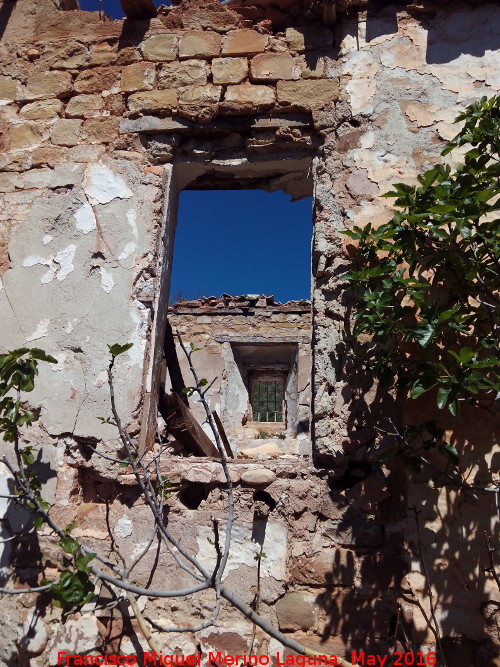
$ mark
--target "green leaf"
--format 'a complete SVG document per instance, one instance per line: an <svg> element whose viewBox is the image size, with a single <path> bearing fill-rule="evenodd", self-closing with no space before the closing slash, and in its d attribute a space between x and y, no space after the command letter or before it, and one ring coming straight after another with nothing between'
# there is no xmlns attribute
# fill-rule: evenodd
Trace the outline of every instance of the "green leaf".
<svg viewBox="0 0 500 667"><path fill-rule="evenodd" d="M439 388L437 395L437 404L438 408L442 409L447 405L451 390L451 386L444 385Z"/></svg>
<svg viewBox="0 0 500 667"><path fill-rule="evenodd" d="M69 535L67 535L59 541L60 545L65 552L73 555L77 553L80 548L80 544L74 538Z"/></svg>
<svg viewBox="0 0 500 667"><path fill-rule="evenodd" d="M133 343L129 343L122 345L116 343L112 345L108 345L108 347L110 354L114 357L119 356L133 347Z"/></svg>

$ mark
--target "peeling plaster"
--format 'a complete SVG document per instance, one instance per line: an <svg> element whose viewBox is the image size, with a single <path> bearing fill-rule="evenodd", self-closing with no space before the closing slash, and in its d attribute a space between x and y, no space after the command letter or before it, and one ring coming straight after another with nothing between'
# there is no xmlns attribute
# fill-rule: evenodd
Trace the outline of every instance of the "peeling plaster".
<svg viewBox="0 0 500 667"><path fill-rule="evenodd" d="M53 238L54 237L49 234L48 234L44 236L42 240L44 246L48 245L53 239Z"/></svg>
<svg viewBox="0 0 500 667"><path fill-rule="evenodd" d="M138 231L136 219L137 219L136 213L136 209L129 209L127 212L127 220L129 223L132 229L132 233L135 238L138 238Z"/></svg>
<svg viewBox="0 0 500 667"><path fill-rule="evenodd" d="M80 231L85 235L97 228L97 223L95 215L93 210L91 206L87 201L75 212L74 216L76 221L76 228Z"/></svg>
<svg viewBox="0 0 500 667"><path fill-rule="evenodd" d="M135 251L137 247L136 243L132 242L128 242L130 243L127 243L122 252L118 256L118 260L122 260L126 259Z"/></svg>
<svg viewBox="0 0 500 667"><path fill-rule="evenodd" d="M117 522L114 528L114 532L116 536L121 537L130 537L132 534L132 521L127 515L123 515Z"/></svg>
<svg viewBox="0 0 500 667"><path fill-rule="evenodd" d="M144 359L144 353L148 328L149 309L140 302L136 300L135 303L136 309L130 311L130 316L135 325L135 328L129 341L133 343L133 347L128 352L132 365L142 364Z"/></svg>
<svg viewBox="0 0 500 667"><path fill-rule="evenodd" d="M132 191L126 186L125 181L108 167L101 162L94 164L90 164L85 171L83 183L83 188L91 204L106 204L117 198L123 199L127 199L133 196Z"/></svg>
<svg viewBox="0 0 500 667"><path fill-rule="evenodd" d="M77 247L71 243L69 246L48 258L44 258L40 256L34 255L28 256L23 262L23 267L28 268L40 264L49 267L47 272L40 277L41 284L47 284L53 281L54 277L59 281L64 280L74 269L73 260Z"/></svg>
<svg viewBox="0 0 500 667"><path fill-rule="evenodd" d="M99 271L101 278L101 287L105 292L109 294L112 290L115 284L112 275L108 272L102 267L101 267Z"/></svg>
<svg viewBox="0 0 500 667"><path fill-rule="evenodd" d="M38 324L35 330L31 335L26 337L26 341L29 342L39 339L48 335L48 327L50 323L50 319L42 319Z"/></svg>

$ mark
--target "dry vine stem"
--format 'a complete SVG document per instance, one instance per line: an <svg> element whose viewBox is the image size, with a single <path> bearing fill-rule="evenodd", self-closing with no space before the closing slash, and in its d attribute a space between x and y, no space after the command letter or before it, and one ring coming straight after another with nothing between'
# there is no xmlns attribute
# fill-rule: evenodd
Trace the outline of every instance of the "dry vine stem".
<svg viewBox="0 0 500 667"><path fill-rule="evenodd" d="M226 481L225 490L228 499L225 538L223 549L219 544L218 524L214 523L215 546L217 553L216 565L213 572L208 572L195 557L188 552L178 539L173 536L163 520L164 491L159 483L161 479L159 461L163 448L148 462L123 427L116 405L113 380L113 371L116 355L112 354L108 369L108 374L111 408L120 439L127 453L127 461L130 465L146 505L150 508L154 522L152 535L137 557L128 566L124 557L113 542L111 547L122 563L123 568L80 543L80 552L93 555L107 571L93 565L90 569L96 580L110 584L120 590L128 601L149 646L155 653L159 653L159 647L148 624L159 633L193 633L216 624L223 598L251 622L286 647L302 655L315 656L323 655L304 646L283 634L222 584L222 577L228 560L231 547L231 535L234 518L234 492L224 448L205 396L208 388L203 389L191 359L194 350L188 350L177 333L195 382L194 390L203 406L215 440ZM149 598L178 598L192 595L208 589L215 591L215 606L210 618L196 627L162 627L144 616L138 607L136 598L142 596ZM196 582L190 587L178 590L157 590L139 587L128 581L132 570L148 552L155 539L166 548L179 567L190 575ZM65 531L51 519L48 511L43 508L29 484L19 447L17 438L14 444L18 471L4 458L4 462L12 475L19 491L15 498L24 498L31 502L37 514L42 517L50 529L60 538L65 538ZM14 594L47 591L52 585L47 585L16 590L1 588L0 593ZM353 667L352 663L337 656L338 664L344 667ZM124 462L102 454L106 458L118 463ZM94 448L96 455L102 455ZM149 471L153 464L154 472Z"/></svg>

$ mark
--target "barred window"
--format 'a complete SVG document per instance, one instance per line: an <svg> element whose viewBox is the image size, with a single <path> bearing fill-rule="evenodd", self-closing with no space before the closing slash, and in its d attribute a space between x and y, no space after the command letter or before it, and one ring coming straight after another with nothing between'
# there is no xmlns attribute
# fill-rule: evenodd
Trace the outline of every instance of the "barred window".
<svg viewBox="0 0 500 667"><path fill-rule="evenodd" d="M257 378L252 380L251 391L252 395L251 398L253 421L262 422L274 422L283 423L284 412L283 407L284 383L282 378Z"/></svg>

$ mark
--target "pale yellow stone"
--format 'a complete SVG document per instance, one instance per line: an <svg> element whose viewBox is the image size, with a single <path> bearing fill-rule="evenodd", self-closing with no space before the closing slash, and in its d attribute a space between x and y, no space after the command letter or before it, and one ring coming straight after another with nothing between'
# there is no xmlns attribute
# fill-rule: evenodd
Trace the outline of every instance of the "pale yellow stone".
<svg viewBox="0 0 500 667"><path fill-rule="evenodd" d="M114 117L104 117L102 118L93 118L84 121L81 130L81 138L83 142L88 143L104 144L109 143L115 139L118 135L119 119Z"/></svg>
<svg viewBox="0 0 500 667"><path fill-rule="evenodd" d="M91 52L90 59L88 65L109 65L114 63L117 59L118 55L116 52L115 48L105 42L104 44L98 44L94 46Z"/></svg>
<svg viewBox="0 0 500 667"><path fill-rule="evenodd" d="M74 69L82 66L86 64L89 58L89 52L86 46L74 40L70 40L61 44L57 43L53 44L50 48L43 53L43 61L50 63L51 68L56 69Z"/></svg>
<svg viewBox="0 0 500 667"><path fill-rule="evenodd" d="M128 107L130 111L135 112L141 111L150 112L157 112L165 109L169 109L177 104L177 99L176 90L168 89L162 90L136 93L129 96L128 101Z"/></svg>
<svg viewBox="0 0 500 667"><path fill-rule="evenodd" d="M46 119L56 117L62 112L63 104L60 99L54 99L50 100L42 100L26 104L20 109L19 114L21 117L33 120Z"/></svg>
<svg viewBox="0 0 500 667"><path fill-rule="evenodd" d="M240 83L248 75L248 62L246 58L238 58L224 57L222 58L215 58L212 62L212 79L214 84L232 84Z"/></svg>
<svg viewBox="0 0 500 667"><path fill-rule="evenodd" d="M308 79L297 81L278 81L277 88L278 101L281 103L295 105L304 108L309 108L314 105L330 101L336 101L340 93L340 87L337 79Z"/></svg>
<svg viewBox="0 0 500 667"><path fill-rule="evenodd" d="M0 100L12 101L16 99L17 96L18 84L17 80L10 78L11 77L0 76Z"/></svg>
<svg viewBox="0 0 500 667"><path fill-rule="evenodd" d="M174 34L166 34L153 36L144 41L141 46L141 50L144 58L148 60L159 61L169 61L174 60L177 56L177 36Z"/></svg>
<svg viewBox="0 0 500 667"><path fill-rule="evenodd" d="M120 90L127 92L131 92L143 90L151 90L154 86L156 77L155 66L145 62L139 62L127 66L122 69L121 82Z"/></svg>
<svg viewBox="0 0 500 667"><path fill-rule="evenodd" d="M333 33L331 29L327 27L298 27L296 28L290 28L286 29L286 39L291 51L300 52L321 48L325 48L331 46L333 42Z"/></svg>
<svg viewBox="0 0 500 667"><path fill-rule="evenodd" d="M219 101L221 95L222 87L210 84L205 86L191 86L179 89L179 100L180 104L192 104L203 105L215 103Z"/></svg>
<svg viewBox="0 0 500 667"><path fill-rule="evenodd" d="M180 62L174 62L163 65L159 77L159 88L174 88L191 85L205 85L207 82L207 65L205 61L201 60L188 60Z"/></svg>
<svg viewBox="0 0 500 667"><path fill-rule="evenodd" d="M293 59L289 53L263 53L254 57L251 62L251 67L250 71L252 79L258 81L267 81L290 80L295 78L299 78L299 72L295 73L295 64Z"/></svg>
<svg viewBox="0 0 500 667"><path fill-rule="evenodd" d="M59 97L69 94L71 90L72 82L71 74L67 72L52 71L32 75L28 77L27 85L24 94L25 100L32 100Z"/></svg>
<svg viewBox="0 0 500 667"><path fill-rule="evenodd" d="M229 86L228 87L225 94L225 101L244 104L269 105L273 104L275 101L275 89L269 86L259 85L255 85L248 83L244 83L239 85Z"/></svg>
<svg viewBox="0 0 500 667"><path fill-rule="evenodd" d="M104 104L103 99L100 95L78 95L71 98L66 107L66 116L71 118L80 117L86 118L98 114L102 109Z"/></svg>
<svg viewBox="0 0 500 667"><path fill-rule="evenodd" d="M221 43L221 38L218 33L210 31L191 31L181 37L179 48L179 57L186 57L190 58L195 57L211 57L220 55Z"/></svg>
<svg viewBox="0 0 500 667"><path fill-rule="evenodd" d="M54 124L52 128L51 141L54 144L64 146L72 146L77 144L79 140L80 129L83 121L78 119L58 119Z"/></svg>
<svg viewBox="0 0 500 667"><path fill-rule="evenodd" d="M229 32L224 38L222 48L222 55L242 55L259 53L265 50L268 42L268 37L257 32L251 29L237 29Z"/></svg>
<svg viewBox="0 0 500 667"><path fill-rule="evenodd" d="M27 123L12 126L9 129L7 134L9 143L9 149L14 150L39 145L42 141L42 136L36 125Z"/></svg>

